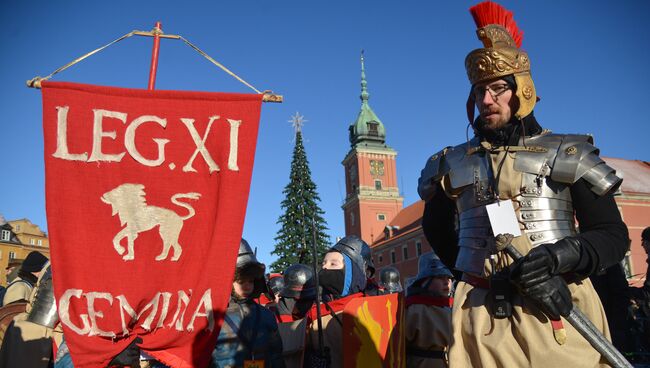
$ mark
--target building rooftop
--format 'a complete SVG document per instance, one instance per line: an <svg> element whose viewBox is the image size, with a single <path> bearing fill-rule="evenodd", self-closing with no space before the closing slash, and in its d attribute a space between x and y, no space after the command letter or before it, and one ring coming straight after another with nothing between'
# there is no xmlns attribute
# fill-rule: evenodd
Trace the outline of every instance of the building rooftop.
<svg viewBox="0 0 650 368"><path fill-rule="evenodd" d="M410 233L421 227L421 221L424 210L425 201L419 200L407 207L403 208L387 226L392 228L392 235L387 239L384 237L372 244L372 247L379 246L389 241L393 241L395 239Z"/></svg>
<svg viewBox="0 0 650 368"><path fill-rule="evenodd" d="M607 164L614 168L619 176L623 177L623 182L620 189L624 194L629 193L650 194L650 162L638 160L631 160L616 158L603 157Z"/></svg>

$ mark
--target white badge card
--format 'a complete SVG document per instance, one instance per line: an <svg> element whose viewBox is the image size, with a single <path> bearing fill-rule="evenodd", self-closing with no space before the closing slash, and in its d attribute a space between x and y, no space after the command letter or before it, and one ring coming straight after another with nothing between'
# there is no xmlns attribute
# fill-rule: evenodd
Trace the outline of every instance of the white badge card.
<svg viewBox="0 0 650 368"><path fill-rule="evenodd" d="M521 231L519 225L514 209L513 205L511 200L507 200L503 201L499 201L495 203L487 205L486 207L494 236L501 234L511 234L516 237L521 235Z"/></svg>

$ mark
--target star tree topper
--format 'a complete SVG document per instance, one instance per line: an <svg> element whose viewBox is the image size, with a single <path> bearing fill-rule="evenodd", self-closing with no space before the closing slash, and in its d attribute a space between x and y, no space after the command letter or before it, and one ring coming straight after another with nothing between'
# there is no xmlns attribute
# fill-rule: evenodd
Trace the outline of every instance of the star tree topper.
<svg viewBox="0 0 650 368"><path fill-rule="evenodd" d="M296 133L301 131L302 127L306 121L307 122L309 121L303 118L305 117L301 115L297 111L296 114L290 118L292 119L287 122L293 123L292 124L293 128L294 128Z"/></svg>

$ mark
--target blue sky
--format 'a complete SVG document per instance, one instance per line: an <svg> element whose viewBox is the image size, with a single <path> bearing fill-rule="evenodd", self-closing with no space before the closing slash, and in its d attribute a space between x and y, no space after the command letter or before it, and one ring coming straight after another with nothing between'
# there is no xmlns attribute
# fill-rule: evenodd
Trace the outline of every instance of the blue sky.
<svg viewBox="0 0 650 368"><path fill-rule="evenodd" d="M165 32L182 35L258 88L285 95L285 104L264 104L244 236L258 249L261 260L270 263L283 189L288 182L294 130L288 120L298 110L308 121L304 128L305 146L332 238L345 235L341 204L344 197L344 171L340 163L350 148L347 128L360 109L360 49L365 49L370 104L386 127L388 144L398 152L398 177L406 206L417 200L416 181L428 154L465 140L465 100L469 88L463 64L466 53L480 46L468 8L476 2L464 1L204 1L110 1L31 1L5 0L0 3L0 102L2 143L0 147L0 211L7 219L28 218L46 230L40 91L24 87L26 79L46 75L63 64L134 29L150 30L159 19ZM523 48L528 51L540 100L535 112L542 126L561 133L592 133L604 156L650 161L650 122L644 107L650 103L650 29L647 25L650 1L505 1L501 3L514 12L516 21L524 32ZM152 39L135 36L117 44L58 75L53 80L146 89ZM162 40L156 89L249 92L247 88L208 62L180 41Z"/></svg>

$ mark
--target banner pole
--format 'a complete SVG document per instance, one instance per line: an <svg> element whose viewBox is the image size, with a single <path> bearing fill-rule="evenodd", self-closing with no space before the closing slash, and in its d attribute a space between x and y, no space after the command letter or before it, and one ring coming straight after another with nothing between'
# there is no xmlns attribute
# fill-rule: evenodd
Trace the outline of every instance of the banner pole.
<svg viewBox="0 0 650 368"><path fill-rule="evenodd" d="M157 21L153 30L153 44L151 62L150 68L150 72L148 84L148 90L155 90L155 84L157 68L159 51L160 39L160 34L162 33L161 22Z"/></svg>

